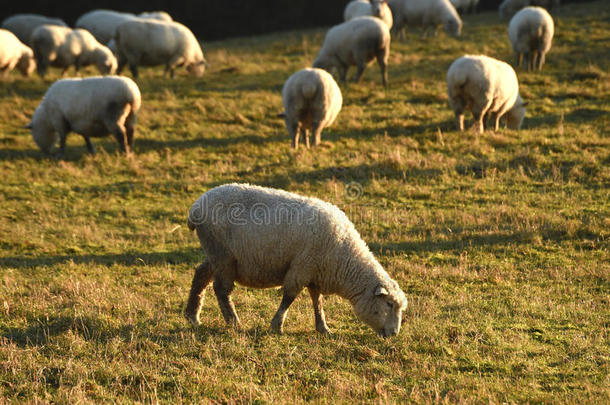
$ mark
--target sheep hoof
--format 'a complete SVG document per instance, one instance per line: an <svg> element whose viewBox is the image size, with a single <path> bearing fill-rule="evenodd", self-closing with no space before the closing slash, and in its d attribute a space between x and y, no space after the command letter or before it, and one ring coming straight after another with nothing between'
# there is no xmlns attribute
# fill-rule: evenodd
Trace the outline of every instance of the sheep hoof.
<svg viewBox="0 0 610 405"><path fill-rule="evenodd" d="M321 334L325 336L331 336L332 334L332 333L329 328L325 327L321 328L319 327L315 329Z"/></svg>
<svg viewBox="0 0 610 405"><path fill-rule="evenodd" d="M198 316L195 314L193 314L185 312L185 314L184 314L187 319L193 326L197 326L201 324L201 323Z"/></svg>

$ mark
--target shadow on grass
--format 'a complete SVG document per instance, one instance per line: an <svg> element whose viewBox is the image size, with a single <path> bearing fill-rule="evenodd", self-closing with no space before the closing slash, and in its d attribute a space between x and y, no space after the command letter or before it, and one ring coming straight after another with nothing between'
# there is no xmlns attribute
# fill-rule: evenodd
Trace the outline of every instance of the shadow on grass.
<svg viewBox="0 0 610 405"><path fill-rule="evenodd" d="M203 253L197 248L190 248L177 251L153 253L131 252L116 254L105 254L97 255L93 254L83 255L63 255L40 257L21 257L17 256L0 258L0 267L11 267L20 269L41 267L42 266L52 266L63 263L70 262L77 264L92 264L106 266L116 265L133 266L141 266L175 264L173 265L190 263L194 265L202 260Z"/></svg>

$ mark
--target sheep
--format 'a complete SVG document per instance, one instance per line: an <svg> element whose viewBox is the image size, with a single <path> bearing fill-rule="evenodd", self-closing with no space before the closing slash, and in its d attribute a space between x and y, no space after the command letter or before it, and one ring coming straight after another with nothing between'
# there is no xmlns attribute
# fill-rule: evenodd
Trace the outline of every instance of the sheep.
<svg viewBox="0 0 610 405"><path fill-rule="evenodd" d="M524 57L528 72L537 69L541 70L544 64L546 53L550 50L554 33L554 25L552 17L544 8L538 7L527 7L522 9L514 15L509 24L508 30L508 34L511 45L516 58L516 67L520 66Z"/></svg>
<svg viewBox="0 0 610 405"><path fill-rule="evenodd" d="M450 105L455 113L458 129L464 131L464 109L472 111L475 122L478 126L478 132L482 134L484 130L484 122L489 114L495 114L495 130L499 130L499 121L501 117L506 116L506 122L508 127L516 130L520 128L525 114L525 107L527 103L522 100L519 94L518 80L514 70L508 63L483 55L465 55L455 60L447 71L447 85Z"/></svg>
<svg viewBox="0 0 610 405"><path fill-rule="evenodd" d="M75 26L77 28L83 28L91 32L100 43L107 44L113 39L116 29L122 23L140 18L145 19L153 19L163 21L173 21L170 15L164 11L142 12L137 16L131 13L121 12L102 9L96 9L84 14L77 19Z"/></svg>
<svg viewBox="0 0 610 405"><path fill-rule="evenodd" d="M44 25L37 28L32 35L32 42L38 68L38 72L41 77L45 76L48 66L63 68L62 75L70 68L73 64L77 73L81 66L86 66L94 64L101 74L114 74L117 68L117 61L111 50L101 44L87 31L83 29L73 29L66 27Z"/></svg>
<svg viewBox="0 0 610 405"><path fill-rule="evenodd" d="M283 86L282 97L285 111L284 116L287 129L292 139L292 148L298 149L300 135L302 135L308 149L310 144L307 130L311 131L315 146L319 145L321 140L321 133L323 129L331 125L335 120L342 106L342 94L337 84L331 75L322 69L312 68L307 68L297 72L290 76Z"/></svg>
<svg viewBox="0 0 610 405"><path fill-rule="evenodd" d="M469 12L474 13L479 2L479 0L450 0L451 3L455 8L458 12L465 13L469 11Z"/></svg>
<svg viewBox="0 0 610 405"><path fill-rule="evenodd" d="M402 314L407 304L406 296L397 284L380 265L345 214L336 206L315 198L310 198L281 190L244 184L226 184L207 191L190 208L187 224L190 230L195 230L206 255L205 261L196 268L185 312L186 318L194 325L200 325L200 312L205 288L213 279L213 286L224 320L230 325L239 325L239 320L230 296L236 282L245 286L257 288L283 287L283 296L280 306L271 322L271 330L281 333L288 308L303 288L308 287L314 309L316 331L325 334L330 334L323 310L323 295L336 294L350 301L358 318L384 337L395 335L400 331Z"/></svg>
<svg viewBox="0 0 610 405"><path fill-rule="evenodd" d="M36 29L42 25L55 25L65 27L69 26L61 19L48 17L36 14L18 14L7 18L2 23L2 27L14 33L20 41L28 46L32 47L31 38L32 34Z"/></svg>
<svg viewBox="0 0 610 405"><path fill-rule="evenodd" d="M549 11L556 10L560 7L560 0L504 0L499 7L499 17L502 19L509 19L513 17L518 11L526 7L530 6L534 6L543 7Z"/></svg>
<svg viewBox="0 0 610 405"><path fill-rule="evenodd" d="M89 137L102 137L113 133L121 149L127 153L132 149L136 120L141 104L141 95L138 87L130 78L117 76L97 77L61 79L52 84L47 91L42 101L35 111L31 121L26 127L30 129L35 142L42 151L48 154L59 139L60 147L57 157L62 157L65 149L66 137L72 131L82 135L85 140L89 153L95 154L95 149Z"/></svg>
<svg viewBox="0 0 610 405"><path fill-rule="evenodd" d="M393 17L390 8L385 0L354 0L348 3L344 11L344 22L360 16L373 16L379 18L391 29L393 24Z"/></svg>
<svg viewBox="0 0 610 405"><path fill-rule="evenodd" d="M387 25L377 18L368 16L362 16L332 27L326 34L323 45L313 64L313 68L321 68L329 71L333 68L338 69L341 82L345 82L348 68L352 65L357 65L357 71L353 81L359 81L366 66L375 58L380 68L383 86L387 86L387 71L390 49L390 34Z"/></svg>
<svg viewBox="0 0 610 405"><path fill-rule="evenodd" d="M422 25L424 29L423 35L424 37L431 28L434 36L436 33L436 26L442 23L446 33L456 37L460 35L462 27L462 21L453 5L447 0L398 0L393 3L392 10L394 14L394 31L400 33L405 26L416 25Z"/></svg>
<svg viewBox="0 0 610 405"><path fill-rule="evenodd" d="M168 22L152 20L132 20L118 26L115 33L115 38L119 61L119 74L127 62L134 77L138 78L138 66L152 66L165 64L165 74L169 73L170 77L174 78L174 69L179 66L184 66L188 72L200 78L203 74L207 63L204 57L203 52L199 43L191 31L185 26L176 22Z"/></svg>
<svg viewBox="0 0 610 405"><path fill-rule="evenodd" d="M0 29L0 70L3 78L6 78L10 72L16 67L24 76L28 76L35 70L36 66L33 51L19 40L12 32L5 29Z"/></svg>

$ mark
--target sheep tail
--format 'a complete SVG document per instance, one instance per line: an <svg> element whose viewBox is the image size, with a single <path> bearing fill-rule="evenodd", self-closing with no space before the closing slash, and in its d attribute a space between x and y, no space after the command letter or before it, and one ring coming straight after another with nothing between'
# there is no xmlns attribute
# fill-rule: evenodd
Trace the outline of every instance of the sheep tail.
<svg viewBox="0 0 610 405"><path fill-rule="evenodd" d="M313 98L316 93L317 89L317 84L313 82L307 82L302 85L301 91L304 98L309 99Z"/></svg>

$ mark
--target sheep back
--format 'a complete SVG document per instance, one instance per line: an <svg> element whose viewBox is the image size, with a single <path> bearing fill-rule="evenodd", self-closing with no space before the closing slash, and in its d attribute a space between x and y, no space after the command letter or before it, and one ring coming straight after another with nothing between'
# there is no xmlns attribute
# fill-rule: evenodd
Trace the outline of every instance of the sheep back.
<svg viewBox="0 0 610 405"><path fill-rule="evenodd" d="M119 57L119 65L128 63L131 67L165 65L168 71L173 75L173 69L178 66L183 66L191 73L199 77L204 73L206 63L201 46L191 31L185 26L179 23L151 20L132 20L118 26L115 35L115 40ZM132 71L137 77L137 71Z"/></svg>
<svg viewBox="0 0 610 405"><path fill-rule="evenodd" d="M348 3L344 11L344 22L360 16L373 16L379 18L391 29L393 25L393 19L392 12L388 4L385 0L354 0Z"/></svg>
<svg viewBox="0 0 610 405"><path fill-rule="evenodd" d="M456 115L459 129L463 131L463 110L471 110L479 126L479 131L483 133L483 121L487 113L496 113L496 129L500 118L506 114L509 127L517 130L521 125L525 113L524 104L519 95L518 79L513 68L505 62L483 55L466 55L455 60L447 71L447 83L449 102Z"/></svg>
<svg viewBox="0 0 610 405"><path fill-rule="evenodd" d="M0 71L4 71L4 76L8 75L9 72L16 68L25 76L29 76L33 72L36 67L33 51L26 45L21 42L11 31L4 29L0 29Z"/></svg>
<svg viewBox="0 0 610 405"><path fill-rule="evenodd" d="M14 33L19 39L23 43L31 47L32 46L31 37L36 28L43 25L53 25L67 27L66 23L60 19L48 17L36 14L18 14L7 18L2 23L2 27Z"/></svg>
<svg viewBox="0 0 610 405"><path fill-rule="evenodd" d="M342 105L342 95L338 85L330 74L322 69L312 68L307 68L297 72L290 76L283 86L282 97L285 113L285 120L287 129L293 141L293 147L298 148L298 130L312 130L314 137L314 143L319 144L322 130L328 126L332 125L338 115ZM308 139L305 139L307 145L309 145ZM305 137L309 136L304 132Z"/></svg>
<svg viewBox="0 0 610 405"><path fill-rule="evenodd" d="M399 31L406 26L416 25L423 26L426 31L431 28L434 31L437 25L442 24L446 33L455 36L459 36L462 28L462 21L455 8L449 0L398 0L394 8L398 9L394 19L395 30Z"/></svg>
<svg viewBox="0 0 610 405"><path fill-rule="evenodd" d="M98 77L61 79L55 82L48 89L42 101L35 111L30 125L33 137L40 149L48 153L58 139L58 134L65 134L70 130L88 137L103 137L115 132L114 125L134 126L141 103L141 94L137 85L130 78L119 76Z"/></svg>

